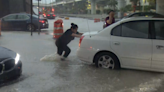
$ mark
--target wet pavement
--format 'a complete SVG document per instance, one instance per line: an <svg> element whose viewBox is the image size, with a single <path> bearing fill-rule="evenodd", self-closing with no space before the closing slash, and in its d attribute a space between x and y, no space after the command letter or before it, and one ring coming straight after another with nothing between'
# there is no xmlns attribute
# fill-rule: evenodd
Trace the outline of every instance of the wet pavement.
<svg viewBox="0 0 164 92"><path fill-rule="evenodd" d="M72 51L67 61L58 61L60 60L52 61L40 61L40 59L46 55L50 55L56 53L56 47L54 43L56 41L52 37L53 26L52 23L56 20L49 20L50 27L47 31L43 31L39 36L37 32L33 32L33 36L30 36L30 32L19 32L15 31L15 32L10 31L6 32L2 32L2 36L0 38L0 45L8 48L19 53L21 55L21 59L23 63L23 71L22 76L18 79L2 84L1 83L0 92L164 92L163 85L164 76L163 73L152 72L135 70L126 69L116 70L111 70L107 69L97 68L93 65L88 64L79 60L76 55L76 51L78 46L79 39L76 39L69 44ZM79 32L87 32L88 30L87 23L85 19L72 18L74 20L64 20L65 29L69 28L72 21L75 23L79 23ZM102 23L93 24L91 20L87 20L90 26L89 25L90 30L98 30L102 29L100 24Z"/></svg>

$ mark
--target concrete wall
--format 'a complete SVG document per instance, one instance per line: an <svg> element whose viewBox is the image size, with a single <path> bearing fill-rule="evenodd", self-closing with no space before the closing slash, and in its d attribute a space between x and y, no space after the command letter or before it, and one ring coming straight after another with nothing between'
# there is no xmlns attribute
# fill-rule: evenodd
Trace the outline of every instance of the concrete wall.
<svg viewBox="0 0 164 92"><path fill-rule="evenodd" d="M10 11L9 6L9 0L0 0L0 18L6 15L7 13L8 15Z"/></svg>
<svg viewBox="0 0 164 92"><path fill-rule="evenodd" d="M164 15L164 0L157 0L157 6L156 8L157 10L156 9L157 13L159 13Z"/></svg>
<svg viewBox="0 0 164 92"><path fill-rule="evenodd" d="M10 13L14 13L25 12L25 7L26 9L25 4L25 0L9 0L9 5Z"/></svg>
<svg viewBox="0 0 164 92"><path fill-rule="evenodd" d="M25 12L30 13L31 11L30 6L31 8L31 4L30 0L0 0L0 18L4 16L12 13L16 13Z"/></svg>
<svg viewBox="0 0 164 92"><path fill-rule="evenodd" d="M130 0L126 0L126 5L127 5L131 4ZM141 1L141 5L144 5L144 4L143 0L139 0ZM148 5L150 4L147 2L146 1L145 5Z"/></svg>
<svg viewBox="0 0 164 92"><path fill-rule="evenodd" d="M13 13L24 12L24 5L23 1L25 0L0 0L0 17L2 17L9 14Z"/></svg>
<svg viewBox="0 0 164 92"><path fill-rule="evenodd" d="M31 13L31 0L25 0L26 7L25 10L27 13Z"/></svg>

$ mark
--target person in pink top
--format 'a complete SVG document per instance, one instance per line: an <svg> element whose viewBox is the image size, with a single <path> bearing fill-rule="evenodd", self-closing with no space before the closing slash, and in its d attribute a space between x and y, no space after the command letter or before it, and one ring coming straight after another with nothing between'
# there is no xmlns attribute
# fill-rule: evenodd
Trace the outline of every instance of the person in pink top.
<svg viewBox="0 0 164 92"><path fill-rule="evenodd" d="M107 16L105 20L106 24L106 27L116 22L115 21L114 15L115 15L113 10L112 9L109 13L109 14L108 18Z"/></svg>

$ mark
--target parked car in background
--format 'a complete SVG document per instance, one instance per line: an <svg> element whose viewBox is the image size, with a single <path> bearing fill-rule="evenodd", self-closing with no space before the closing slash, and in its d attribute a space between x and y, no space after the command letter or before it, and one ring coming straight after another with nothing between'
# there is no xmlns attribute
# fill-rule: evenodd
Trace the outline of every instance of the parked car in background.
<svg viewBox="0 0 164 92"><path fill-rule="evenodd" d="M50 13L46 15L48 19L55 19L56 15L54 13Z"/></svg>
<svg viewBox="0 0 164 92"><path fill-rule="evenodd" d="M20 60L20 55L17 53L4 47L1 47L0 45L0 82L3 81L7 80L8 79L14 78L15 77L19 77L22 73L22 62Z"/></svg>
<svg viewBox="0 0 164 92"><path fill-rule="evenodd" d="M44 13L43 12L43 17L46 18L46 14Z"/></svg>
<svg viewBox="0 0 164 92"><path fill-rule="evenodd" d="M113 69L125 68L138 69L144 70L157 71L164 72L164 42L164 30L163 32L164 26L164 18L147 18L143 17L145 18L129 18L123 19L113 24L106 28L101 31L97 32L84 33L84 34L80 40L79 44L79 48L77 52L77 55L80 60L88 62L93 63L98 67L108 68Z"/></svg>
<svg viewBox="0 0 164 92"><path fill-rule="evenodd" d="M2 30L25 30L32 31L30 30L35 31L37 28L38 30L38 16L36 15L32 15L32 24L31 21L31 15L26 13L17 13L13 14L10 14L2 18L1 19L2 27L1 25ZM44 18L39 18L39 23L40 29L48 28L48 20Z"/></svg>

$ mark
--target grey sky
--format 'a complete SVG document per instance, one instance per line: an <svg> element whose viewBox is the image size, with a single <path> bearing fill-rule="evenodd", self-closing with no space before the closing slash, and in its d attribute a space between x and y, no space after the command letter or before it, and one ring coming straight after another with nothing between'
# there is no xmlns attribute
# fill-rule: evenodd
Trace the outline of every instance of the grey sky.
<svg viewBox="0 0 164 92"><path fill-rule="evenodd" d="M41 0L40 3L47 3L48 5L48 3L56 1L57 0ZM37 0L33 0L33 3L37 3L38 1Z"/></svg>

